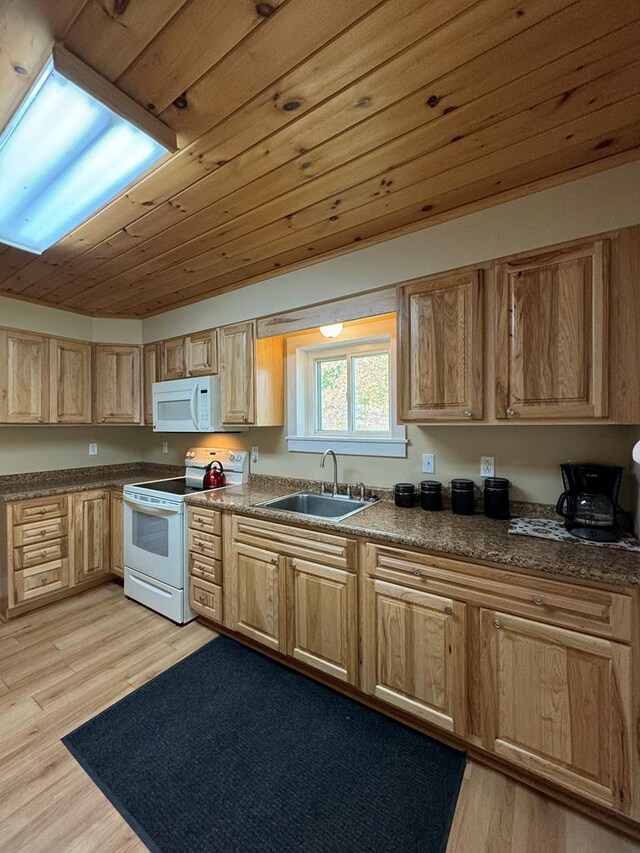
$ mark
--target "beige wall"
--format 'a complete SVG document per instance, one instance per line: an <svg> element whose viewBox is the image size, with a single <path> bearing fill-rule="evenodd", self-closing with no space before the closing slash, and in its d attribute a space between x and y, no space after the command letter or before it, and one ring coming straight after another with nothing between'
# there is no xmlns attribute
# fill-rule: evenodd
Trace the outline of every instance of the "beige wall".
<svg viewBox="0 0 640 853"><path fill-rule="evenodd" d="M4 427L0 428L0 475L121 463L141 460L146 446L146 428L132 427L48 427L44 426ZM98 456L88 456L88 442L98 442Z"/></svg>
<svg viewBox="0 0 640 853"><path fill-rule="evenodd" d="M545 503L554 503L563 488L558 464L565 461L593 461L621 465L626 469L622 499L626 507L633 507L634 485L631 451L639 432L635 426L501 426L461 425L460 426L408 427L407 435L410 442L407 459L388 459L348 456L338 456L339 480L386 486L402 481L418 483L422 479L437 479L446 483L454 476L470 477L480 484L479 467L481 455L495 456L496 475L508 477L513 483L511 495L514 499ZM192 446L259 447L259 462L251 466L254 473L316 479L331 478L331 470L320 471L320 454L287 452L284 429L264 428L237 435L161 435L147 432L144 458L149 461L181 464L187 449ZM421 474L421 453L435 453L435 474ZM169 455L161 452L163 440L169 443Z"/></svg>
<svg viewBox="0 0 640 853"><path fill-rule="evenodd" d="M0 296L0 325L53 335L57 335L89 341L111 343L142 343L142 323L137 320L107 320L56 309L32 303Z"/></svg>

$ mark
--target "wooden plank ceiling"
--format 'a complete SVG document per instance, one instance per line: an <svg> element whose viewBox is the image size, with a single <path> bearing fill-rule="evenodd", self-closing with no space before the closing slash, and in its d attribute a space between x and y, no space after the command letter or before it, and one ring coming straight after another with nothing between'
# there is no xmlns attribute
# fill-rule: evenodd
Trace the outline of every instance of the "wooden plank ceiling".
<svg viewBox="0 0 640 853"><path fill-rule="evenodd" d="M629 160L640 157L640 1L552 0L272 0L268 3L240 0L0 0L0 126L4 125L56 39L177 131L181 150L42 256L0 247L0 293L101 316L144 317L337 254Z"/></svg>

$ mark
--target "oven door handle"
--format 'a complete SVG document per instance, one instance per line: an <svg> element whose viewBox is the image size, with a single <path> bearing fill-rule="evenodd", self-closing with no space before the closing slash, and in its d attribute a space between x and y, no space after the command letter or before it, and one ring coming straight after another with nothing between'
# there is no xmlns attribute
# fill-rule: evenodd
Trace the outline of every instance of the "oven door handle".
<svg viewBox="0 0 640 853"><path fill-rule="evenodd" d="M179 514L180 510L179 508L161 507L150 505L146 502L137 500L130 496L124 496L124 502L138 510L142 511L146 514L152 515L163 516Z"/></svg>

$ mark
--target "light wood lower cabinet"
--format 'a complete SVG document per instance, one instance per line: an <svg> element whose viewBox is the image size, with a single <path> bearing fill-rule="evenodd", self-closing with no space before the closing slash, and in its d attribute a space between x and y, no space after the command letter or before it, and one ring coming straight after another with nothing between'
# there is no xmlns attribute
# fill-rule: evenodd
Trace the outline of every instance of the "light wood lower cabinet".
<svg viewBox="0 0 640 853"><path fill-rule="evenodd" d="M466 700L465 605L454 600L375 579L367 579L366 584L364 660L364 688L369 694L441 728L463 735L466 729Z"/></svg>
<svg viewBox="0 0 640 853"><path fill-rule="evenodd" d="M638 759L631 754L631 687L630 648L622 644L495 611L483 610L481 617L482 644L483 740L484 747L525 769L598 800L623 812L629 811L631 800L631 764Z"/></svg>
<svg viewBox="0 0 640 853"><path fill-rule="evenodd" d="M236 550L237 606L237 630L254 640L278 651L286 652L285 639L286 609L285 560L276 553L260 548L242 545L237 545Z"/></svg>
<svg viewBox="0 0 640 853"><path fill-rule="evenodd" d="M288 558L285 563L287 578L287 653L294 658L340 680L353 684L357 683L358 663L357 585L357 576L351 572L303 560Z"/></svg>
<svg viewBox="0 0 640 853"><path fill-rule="evenodd" d="M111 569L112 573L120 577L124 577L124 552L123 509L123 492L119 490L112 490L110 497L110 507L111 513L110 518L111 556Z"/></svg>
<svg viewBox="0 0 640 853"><path fill-rule="evenodd" d="M110 559L110 491L98 489L72 495L73 570L72 584L79 584L111 574Z"/></svg>

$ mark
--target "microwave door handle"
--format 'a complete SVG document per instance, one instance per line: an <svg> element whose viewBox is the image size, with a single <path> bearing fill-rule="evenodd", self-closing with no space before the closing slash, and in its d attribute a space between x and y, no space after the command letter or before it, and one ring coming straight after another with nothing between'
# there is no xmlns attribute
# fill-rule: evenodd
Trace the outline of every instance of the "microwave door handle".
<svg viewBox="0 0 640 853"><path fill-rule="evenodd" d="M179 513L179 509L175 509L167 507L159 507L150 505L147 503L142 501L138 501L129 496L125 496L124 501L131 506L144 512L151 515L164 516Z"/></svg>
<svg viewBox="0 0 640 853"><path fill-rule="evenodd" d="M199 427L197 408L197 404L198 384L195 382L190 403L190 409L192 421L197 430Z"/></svg>

